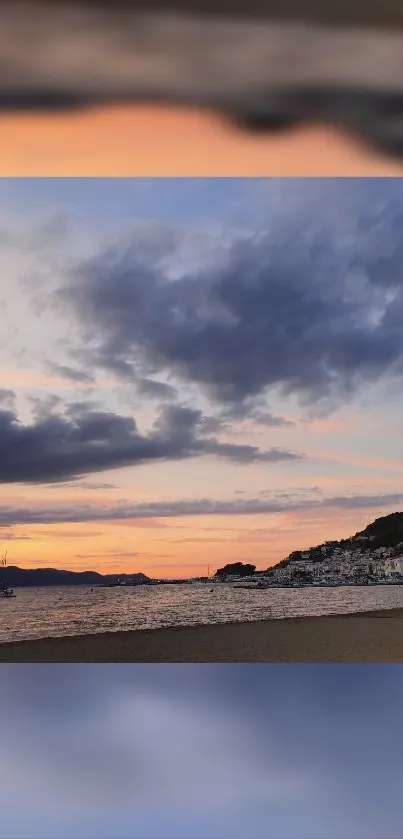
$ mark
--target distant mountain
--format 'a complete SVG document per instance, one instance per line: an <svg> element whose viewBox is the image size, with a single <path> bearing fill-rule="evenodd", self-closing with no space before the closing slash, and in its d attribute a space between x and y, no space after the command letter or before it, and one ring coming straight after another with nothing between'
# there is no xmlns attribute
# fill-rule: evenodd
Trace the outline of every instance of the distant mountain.
<svg viewBox="0 0 403 839"><path fill-rule="evenodd" d="M363 531L357 532L354 536L338 541L331 541L303 550L294 551L289 556L273 567L278 568L303 561L321 562L329 558L337 551L341 549L354 555L369 551L374 551L380 548L389 548L393 549L399 546L403 547L403 512L396 512L387 516L381 517L368 525Z"/></svg>
<svg viewBox="0 0 403 839"><path fill-rule="evenodd" d="M120 582L135 584L151 584L153 581L143 573L112 575L103 575L93 571L77 572L48 568L28 569L23 569L16 566L11 566L1 569L1 577L4 584L11 587L40 586L81 585L106 585L117 584Z"/></svg>

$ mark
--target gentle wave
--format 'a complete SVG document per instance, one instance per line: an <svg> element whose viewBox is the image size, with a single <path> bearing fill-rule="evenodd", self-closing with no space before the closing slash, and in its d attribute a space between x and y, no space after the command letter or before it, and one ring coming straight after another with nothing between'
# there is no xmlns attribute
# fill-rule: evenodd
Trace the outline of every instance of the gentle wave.
<svg viewBox="0 0 403 839"><path fill-rule="evenodd" d="M16 590L17 598L8 600L0 598L0 642L124 630L151 629L172 626L250 621L262 619L321 615L403 607L403 586L390 586L289 589L250 591L223 584L212 587L201 585L167 585L159 587L102 588L76 587L28 588Z"/></svg>

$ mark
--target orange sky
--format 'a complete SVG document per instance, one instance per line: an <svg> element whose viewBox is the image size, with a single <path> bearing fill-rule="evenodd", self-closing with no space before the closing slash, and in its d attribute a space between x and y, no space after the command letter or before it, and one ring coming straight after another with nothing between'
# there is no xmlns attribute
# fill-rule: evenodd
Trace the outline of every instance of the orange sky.
<svg viewBox="0 0 403 839"><path fill-rule="evenodd" d="M0 551L8 549L9 563L25 567L56 567L79 571L92 569L102 573L130 573L141 571L154 578L162 577L201 576L207 574L208 566L211 575L221 566L234 561L250 562L263 569L286 557L292 550L305 548L330 539L341 539L352 535L380 515L386 515L390 510L340 510L327 508L322 510L236 517L221 516L125 522L95 523L23 526L12 528L13 533L21 537L21 541L1 542Z"/></svg>
<svg viewBox="0 0 403 839"><path fill-rule="evenodd" d="M4 115L0 120L1 144L0 176L217 176L398 176L403 174L403 165L373 155L358 144L330 129L319 127L301 129L272 137L247 135L213 114L182 109L140 106L89 111L73 115L51 116Z"/></svg>

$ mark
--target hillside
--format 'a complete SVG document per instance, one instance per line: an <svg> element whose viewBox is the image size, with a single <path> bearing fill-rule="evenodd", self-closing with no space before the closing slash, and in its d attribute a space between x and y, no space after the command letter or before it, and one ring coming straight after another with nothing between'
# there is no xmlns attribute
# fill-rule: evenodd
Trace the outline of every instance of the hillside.
<svg viewBox="0 0 403 839"><path fill-rule="evenodd" d="M116 575L103 575L96 572L87 571L85 572L75 572L50 568L28 569L23 569L16 566L10 566L5 568L1 569L1 577L4 584L10 587L39 586L82 585L105 585L117 583L118 581L134 584L145 584L153 582L143 573Z"/></svg>
<svg viewBox="0 0 403 839"><path fill-rule="evenodd" d="M354 536L352 540L365 540L371 543L371 547L377 548L380 547L394 547L403 541L403 512L396 512L389 515L377 519L368 525L365 529Z"/></svg>
<svg viewBox="0 0 403 839"><path fill-rule="evenodd" d="M291 565L298 567L299 562L323 563L341 552L350 556L352 562L361 555L375 552L382 548L391 549L393 553L403 547L403 512L396 512L377 519L371 523L363 530L348 538L337 541L331 541L303 550L293 551L288 557L273 567L279 569Z"/></svg>

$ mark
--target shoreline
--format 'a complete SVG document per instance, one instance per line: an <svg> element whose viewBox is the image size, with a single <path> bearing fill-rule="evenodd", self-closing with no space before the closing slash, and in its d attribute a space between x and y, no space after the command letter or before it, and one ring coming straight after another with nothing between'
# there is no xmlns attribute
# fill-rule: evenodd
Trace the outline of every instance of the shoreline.
<svg viewBox="0 0 403 839"><path fill-rule="evenodd" d="M185 662L189 663L300 662L403 662L403 608L354 613L309 617L273 619L256 621L161 628L155 629L120 631L6 642L0 643L0 662L106 663L137 662L162 663Z"/></svg>

